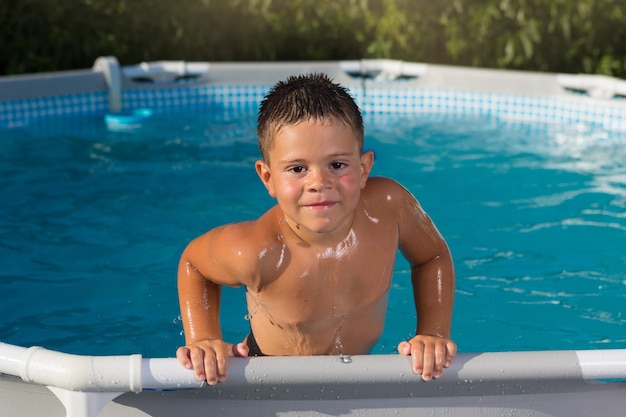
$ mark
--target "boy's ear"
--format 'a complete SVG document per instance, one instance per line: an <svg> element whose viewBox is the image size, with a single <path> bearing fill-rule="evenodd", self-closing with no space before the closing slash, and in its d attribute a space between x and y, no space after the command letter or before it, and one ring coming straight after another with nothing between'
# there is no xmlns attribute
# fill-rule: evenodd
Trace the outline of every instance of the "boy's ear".
<svg viewBox="0 0 626 417"><path fill-rule="evenodd" d="M370 150L365 150L361 155L361 188L364 188L372 168L374 161L374 152Z"/></svg>
<svg viewBox="0 0 626 417"><path fill-rule="evenodd" d="M255 164L255 168L258 175L260 179L268 191L269 194L273 199L276 195L273 186L272 182L270 181L271 177L270 167L262 160L258 160Z"/></svg>

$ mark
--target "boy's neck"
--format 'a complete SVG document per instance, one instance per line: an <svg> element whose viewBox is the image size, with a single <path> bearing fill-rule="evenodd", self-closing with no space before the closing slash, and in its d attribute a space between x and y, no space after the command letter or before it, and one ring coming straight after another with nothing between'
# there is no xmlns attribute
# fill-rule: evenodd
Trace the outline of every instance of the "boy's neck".
<svg viewBox="0 0 626 417"><path fill-rule="evenodd" d="M306 229L300 225L295 223L286 217L283 212L282 217L282 221L295 237L300 241L314 248L325 250L329 248L334 248L342 244L351 235L352 227L354 220L354 215L352 217L337 229L330 232L314 232Z"/></svg>

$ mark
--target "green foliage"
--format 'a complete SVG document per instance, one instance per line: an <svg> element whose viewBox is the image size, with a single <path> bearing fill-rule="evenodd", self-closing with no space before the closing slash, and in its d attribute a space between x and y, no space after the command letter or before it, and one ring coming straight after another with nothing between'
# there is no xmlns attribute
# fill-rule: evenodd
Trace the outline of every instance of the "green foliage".
<svg viewBox="0 0 626 417"><path fill-rule="evenodd" d="M123 65L158 60L218 61L327 60L370 58L387 58L423 62L527 70L576 73L581 72L626 77L626 8L622 0L250 0L0 0L0 74L14 74L90 67L97 56L115 55Z"/></svg>
<svg viewBox="0 0 626 417"><path fill-rule="evenodd" d="M477 0L470 2L455 0L443 10L441 23L445 27L448 50L452 63L518 69L529 69L538 71L595 73L625 77L624 58L626 54L626 10L623 0Z"/></svg>

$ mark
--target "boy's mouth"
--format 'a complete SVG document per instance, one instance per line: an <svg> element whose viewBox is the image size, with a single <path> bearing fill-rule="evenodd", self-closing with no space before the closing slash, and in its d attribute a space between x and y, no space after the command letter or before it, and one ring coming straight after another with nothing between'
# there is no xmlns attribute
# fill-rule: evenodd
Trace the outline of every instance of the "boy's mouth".
<svg viewBox="0 0 626 417"><path fill-rule="evenodd" d="M318 202L305 205L305 207L310 208L316 210L320 210L334 206L337 203L330 201L321 201L323 202Z"/></svg>

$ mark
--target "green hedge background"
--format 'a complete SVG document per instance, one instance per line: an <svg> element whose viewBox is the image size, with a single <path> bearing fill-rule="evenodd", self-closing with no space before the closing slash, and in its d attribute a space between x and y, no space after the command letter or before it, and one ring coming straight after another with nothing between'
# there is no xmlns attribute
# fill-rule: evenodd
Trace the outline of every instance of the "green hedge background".
<svg viewBox="0 0 626 417"><path fill-rule="evenodd" d="M157 60L234 61L331 60L369 58L387 58L418 62L555 72L602 74L626 78L626 0L0 0L0 75L7 75L71 69L90 68L98 56L115 55L123 66Z"/></svg>

